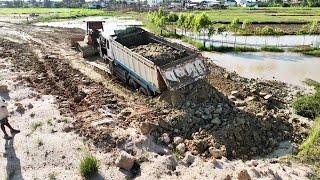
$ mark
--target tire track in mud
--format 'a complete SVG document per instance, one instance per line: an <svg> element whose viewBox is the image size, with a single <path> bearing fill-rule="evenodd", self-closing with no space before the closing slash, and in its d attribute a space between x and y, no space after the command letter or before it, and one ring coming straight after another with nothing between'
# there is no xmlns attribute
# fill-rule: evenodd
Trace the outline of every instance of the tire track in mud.
<svg viewBox="0 0 320 180"><path fill-rule="evenodd" d="M16 61L17 68L23 68L35 71L34 75L26 79L41 92L56 95L62 112L67 115L75 116L76 121L73 128L81 134L91 139L99 147L111 150L117 146L121 146L129 137L111 136L117 128L139 127L142 123L148 132L159 124L152 134L159 143L174 147L170 142L175 136L182 136L188 150L202 155L206 158L210 157L210 148L217 152L226 151L219 148L226 146L227 150L233 157L246 159L254 156L268 153L272 151L280 141L291 139L293 128L288 122L289 115L278 112L276 107L257 92L253 93L244 84L252 84L256 82L242 79L236 81L237 77L224 77L226 72L219 67L213 67L218 72L204 80L178 92L169 93L168 98L165 92L159 99L167 102L180 101L176 108L166 104L162 105L159 100L136 96L116 82L98 83L91 80L93 76L84 70L92 70L88 64L76 60L79 56L73 56L74 51L66 44L73 30L61 30L54 29L50 37L46 36L50 31L39 32L38 30L27 32L33 36L44 41L46 45L34 43L27 43L20 46L13 43L7 45L15 49L19 49L23 60L24 51L28 51L25 55L32 56L33 61L25 63L18 57L22 61ZM257 97L241 110L225 95L236 89L243 99L249 96ZM278 90L284 87L269 83L255 85L257 90L266 90L276 99L282 99ZM169 142L163 142L162 137L166 133L169 137ZM266 113L261 118L255 116L262 111ZM71 68L80 64L84 65L78 70ZM298 141L306 134L297 133ZM214 117L208 117L211 112ZM279 104L285 105L285 102ZM92 124L100 124L97 126Z"/></svg>
<svg viewBox="0 0 320 180"><path fill-rule="evenodd" d="M68 63L60 59L55 55L44 55L42 60L33 51L37 49L35 45L19 44L13 43L6 41L1 41L1 44L4 48L4 52L0 57L4 58L11 57L15 68L21 71L31 71L34 73L29 77L24 77L29 84L41 93L53 95L56 97L61 113L66 116L73 116L77 120L73 123L73 127L70 128L92 140L95 145L107 151L110 151L118 145L121 145L126 140L118 136L113 137L112 134L115 128L121 128L125 129L132 125L125 116L121 117L117 116L123 109L128 108L129 102L122 97L105 88L101 83L97 83L91 80L78 71L70 67ZM103 123L97 126L91 125L98 120L105 119L107 118L114 120L114 124ZM45 52L43 48L40 52ZM50 54L48 51L46 54Z"/></svg>

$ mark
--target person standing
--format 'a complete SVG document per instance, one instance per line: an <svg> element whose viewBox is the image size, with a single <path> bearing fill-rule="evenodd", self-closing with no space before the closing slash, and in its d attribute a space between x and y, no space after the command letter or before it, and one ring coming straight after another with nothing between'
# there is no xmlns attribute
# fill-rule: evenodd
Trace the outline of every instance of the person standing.
<svg viewBox="0 0 320 180"><path fill-rule="evenodd" d="M7 103L5 99L0 96L0 118L1 130L3 131L4 135L4 139L10 139L13 137L10 137L7 133L5 129L5 125L6 126L10 129L11 134L19 133L20 131L21 130L17 130L13 128L12 127L9 123L8 120L9 113L7 107Z"/></svg>

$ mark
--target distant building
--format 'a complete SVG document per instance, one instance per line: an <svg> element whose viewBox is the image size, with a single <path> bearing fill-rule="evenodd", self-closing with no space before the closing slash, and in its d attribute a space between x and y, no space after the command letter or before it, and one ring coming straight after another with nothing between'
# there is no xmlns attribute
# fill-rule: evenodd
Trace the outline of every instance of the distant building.
<svg viewBox="0 0 320 180"><path fill-rule="evenodd" d="M87 7L88 5L88 8L92 9L96 9L105 8L107 5L107 3L103 1L97 1L99 2L95 1L91 1L93 2L88 2Z"/></svg>
<svg viewBox="0 0 320 180"><path fill-rule="evenodd" d="M68 7L81 7L84 3L85 5L85 0L62 0L64 4L65 3Z"/></svg>
<svg viewBox="0 0 320 180"><path fill-rule="evenodd" d="M163 2L163 0L147 0L148 5L151 7L155 7L161 5Z"/></svg>
<svg viewBox="0 0 320 180"><path fill-rule="evenodd" d="M236 1L238 6L247 7L253 7L257 6L257 4L256 0L249 0L251 1L245 0L234 0Z"/></svg>
<svg viewBox="0 0 320 180"><path fill-rule="evenodd" d="M224 2L224 6L230 7L234 7L237 6L237 2L234 0L228 0Z"/></svg>

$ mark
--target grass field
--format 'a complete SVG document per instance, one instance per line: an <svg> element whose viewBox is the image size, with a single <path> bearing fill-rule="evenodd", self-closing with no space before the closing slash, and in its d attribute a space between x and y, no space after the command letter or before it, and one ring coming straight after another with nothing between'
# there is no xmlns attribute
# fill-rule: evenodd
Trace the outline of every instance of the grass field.
<svg viewBox="0 0 320 180"><path fill-rule="evenodd" d="M230 22L236 18L239 18L241 22L245 20L248 20L253 23L300 23L309 22L313 20L320 20L320 8L306 8L290 7L286 8L282 7L274 8L269 7L267 8L237 8L219 9L209 10L205 11L212 21L224 23ZM192 11L195 13L200 13L204 11Z"/></svg>
<svg viewBox="0 0 320 180"><path fill-rule="evenodd" d="M8 15L9 14L28 14L35 13L40 15L40 17L27 22L32 23L42 21L48 21L56 19L77 18L77 17L98 16L116 16L118 13L114 11L105 11L97 9L93 9L75 8L0 8L0 14Z"/></svg>
<svg viewBox="0 0 320 180"><path fill-rule="evenodd" d="M70 15L70 14L74 15L78 14L93 15L104 15L106 12L102 10L96 9L92 9L74 8L0 8L0 14L29 14L33 13L42 14L49 14L56 13L66 15Z"/></svg>
<svg viewBox="0 0 320 180"><path fill-rule="evenodd" d="M215 9L202 11L189 11L193 13L198 13L205 12L209 16L212 21L219 23L226 23L230 22L236 18L240 18L240 21L248 20L253 23L302 23L309 22L313 20L320 20L320 8L313 8L291 7L286 8L282 7L272 8L273 7L261 8L238 8L219 9ZM113 12L96 9L70 8L0 8L0 14L28 14L33 13L42 14L46 14L49 16L58 16L62 18L72 17L95 16L103 16L122 15L123 13L112 11ZM146 13L141 13L141 18L146 17ZM137 16L138 13L131 12L130 15Z"/></svg>

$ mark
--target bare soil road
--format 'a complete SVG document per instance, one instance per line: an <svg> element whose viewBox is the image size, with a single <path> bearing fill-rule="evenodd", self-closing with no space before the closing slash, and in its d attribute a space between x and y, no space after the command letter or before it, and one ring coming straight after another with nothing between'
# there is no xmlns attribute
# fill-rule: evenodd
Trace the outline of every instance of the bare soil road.
<svg viewBox="0 0 320 180"><path fill-rule="evenodd" d="M283 142L291 142L288 147L294 150L295 143L299 143L307 136L311 122L306 119L294 115L290 109L290 103L298 89L292 89L283 83L242 78L235 74L227 72L222 68L210 63L211 73L208 77L177 92L167 92L157 97L145 97L131 90L124 84L102 72L98 67L103 65L97 58L83 59L80 54L69 46L71 36L83 34L83 30L31 26L8 23L0 23L0 85L6 85L9 91L2 94L10 100L10 121L23 131L14 137L14 141L0 141L4 155L0 160L0 165L5 171L0 178L9 177L15 179L47 179L52 173L59 179L81 179L78 169L79 159L87 153L97 155L101 165L97 179L159 179L187 179L194 178L198 179L251 178L263 177L269 179L280 177L286 179L307 179L313 173L310 168L296 162L280 163L279 159L261 159L261 156L270 154ZM134 156L138 168L127 170L117 168L114 163L120 151L125 151Z"/></svg>

